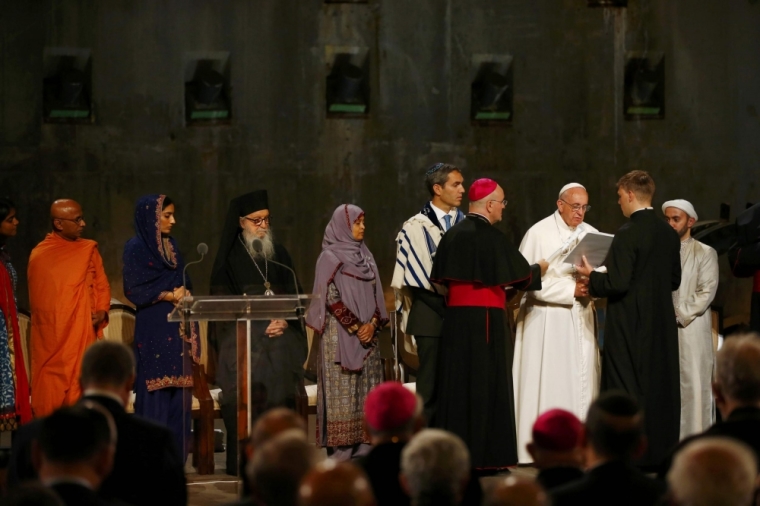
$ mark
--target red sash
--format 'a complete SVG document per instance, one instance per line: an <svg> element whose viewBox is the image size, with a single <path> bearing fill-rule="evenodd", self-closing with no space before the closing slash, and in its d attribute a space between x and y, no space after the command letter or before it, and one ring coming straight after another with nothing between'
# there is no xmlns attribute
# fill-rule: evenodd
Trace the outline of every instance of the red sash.
<svg viewBox="0 0 760 506"><path fill-rule="evenodd" d="M472 283L451 281L448 285L448 306L455 306L484 307L504 308L506 301L506 295L504 290L500 286L490 287L485 287Z"/></svg>

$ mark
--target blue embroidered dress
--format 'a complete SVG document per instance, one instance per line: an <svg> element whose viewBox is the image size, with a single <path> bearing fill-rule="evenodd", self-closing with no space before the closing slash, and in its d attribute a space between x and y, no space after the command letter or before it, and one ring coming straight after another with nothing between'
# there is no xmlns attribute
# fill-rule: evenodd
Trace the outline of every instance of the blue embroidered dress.
<svg viewBox="0 0 760 506"><path fill-rule="evenodd" d="M179 323L167 321L167 316L174 308L173 303L159 300L166 294L183 285L182 275L184 263L174 239L169 236L166 249L159 226L165 195L149 195L139 199L136 206L134 223L136 235L126 243L123 256L123 280L125 295L137 308L135 331L135 352L137 367L135 387L135 413L164 424L174 432L181 455L187 456L187 445L190 435L190 421L193 379L191 360L198 362L200 352L197 324L192 323L188 338L185 337L184 326ZM192 286L188 278L188 290Z"/></svg>

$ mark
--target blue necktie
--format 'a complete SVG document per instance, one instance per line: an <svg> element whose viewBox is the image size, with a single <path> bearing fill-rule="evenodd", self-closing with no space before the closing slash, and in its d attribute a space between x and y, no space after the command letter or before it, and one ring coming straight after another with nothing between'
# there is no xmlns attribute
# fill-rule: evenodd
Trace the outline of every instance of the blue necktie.
<svg viewBox="0 0 760 506"><path fill-rule="evenodd" d="M447 214L447 215L444 216L445 226L445 231L449 230L451 227L451 216Z"/></svg>

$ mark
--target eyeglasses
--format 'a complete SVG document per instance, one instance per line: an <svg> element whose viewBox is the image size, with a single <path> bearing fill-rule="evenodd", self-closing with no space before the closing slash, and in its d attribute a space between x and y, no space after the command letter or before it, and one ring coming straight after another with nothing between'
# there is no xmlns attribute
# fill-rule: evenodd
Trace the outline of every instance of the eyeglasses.
<svg viewBox="0 0 760 506"><path fill-rule="evenodd" d="M489 200L489 202L497 202L501 203L504 207L506 207L508 203L508 200L506 199L502 200Z"/></svg>
<svg viewBox="0 0 760 506"><path fill-rule="evenodd" d="M590 205L572 204L571 204L567 202L562 199L558 199L567 205L571 207L571 208L574 212L581 211L581 209L584 213L589 211L591 207Z"/></svg>
<svg viewBox="0 0 760 506"><path fill-rule="evenodd" d="M59 218L54 218L54 220L69 221L76 223L78 225L82 225L86 222L85 221L84 217L81 217L73 219Z"/></svg>
<svg viewBox="0 0 760 506"><path fill-rule="evenodd" d="M242 218L251 222L256 226L261 226L262 223L267 223L265 224L269 225L271 221L271 215L266 217L260 218L252 218L244 217Z"/></svg>

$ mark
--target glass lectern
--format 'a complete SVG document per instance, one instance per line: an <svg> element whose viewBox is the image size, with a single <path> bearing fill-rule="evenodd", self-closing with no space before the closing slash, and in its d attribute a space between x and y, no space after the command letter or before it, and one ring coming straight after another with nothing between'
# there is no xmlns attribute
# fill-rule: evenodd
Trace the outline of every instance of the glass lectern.
<svg viewBox="0 0 760 506"><path fill-rule="evenodd" d="M238 456L244 455L244 446L251 432L252 414L250 383L251 353L251 321L279 319L296 320L303 316L308 300L320 297L309 294L302 295L244 296L189 296L169 314L168 320L175 322L211 321L237 321L237 398Z"/></svg>

